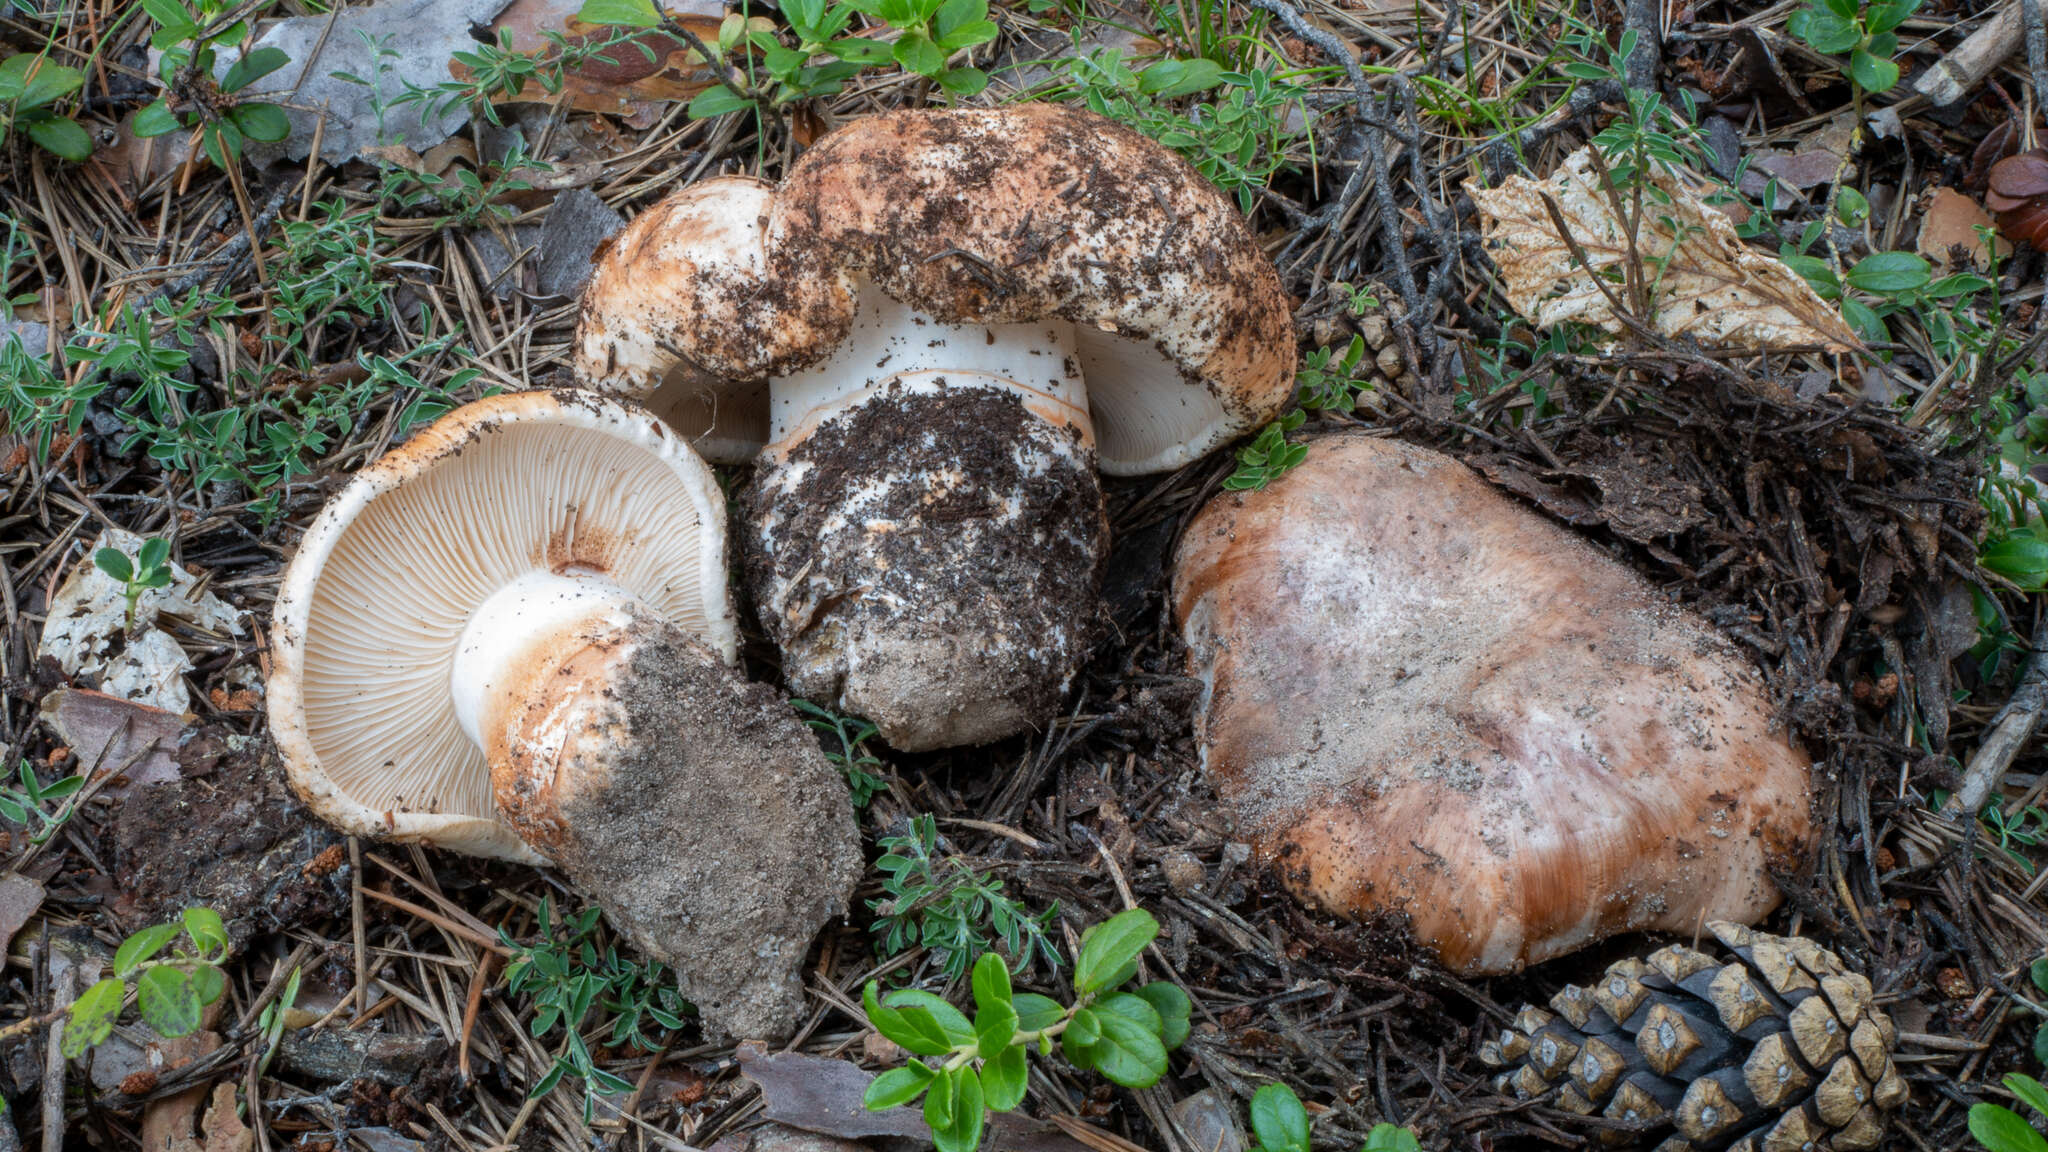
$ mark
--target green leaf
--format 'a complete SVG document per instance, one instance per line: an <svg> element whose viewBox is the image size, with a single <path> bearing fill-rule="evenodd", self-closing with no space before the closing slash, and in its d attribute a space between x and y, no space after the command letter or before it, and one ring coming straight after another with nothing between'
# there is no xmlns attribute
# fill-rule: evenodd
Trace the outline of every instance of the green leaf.
<svg viewBox="0 0 2048 1152"><path fill-rule="evenodd" d="M983 1008L999 1005L1013 1010L1011 977L1006 963L999 953L987 952L976 961L972 970L971 986L976 1004Z"/></svg>
<svg viewBox="0 0 2048 1152"><path fill-rule="evenodd" d="M1871 308L1854 297L1840 299L1840 307L1844 318L1862 339L1868 342L1885 342L1889 340L1889 332L1884 320Z"/></svg>
<svg viewBox="0 0 2048 1152"><path fill-rule="evenodd" d="M1305 1108L1292 1089L1283 1084L1268 1084L1254 1093L1248 1112L1256 1139L1267 1152L1309 1152L1309 1121Z"/></svg>
<svg viewBox="0 0 2048 1152"><path fill-rule="evenodd" d="M144 541L137 554L138 567L146 571L162 567L168 559L170 544L168 540L161 538L151 538ZM188 925L193 911L211 911L206 909L189 910L186 914ZM216 914L213 921L218 925L219 919Z"/></svg>
<svg viewBox="0 0 2048 1152"><path fill-rule="evenodd" d="M1146 1000L1128 993L1117 993L1099 999L1092 1006L1099 1019L1109 1013L1130 1020L1156 1035L1162 1031L1162 1023L1159 1014Z"/></svg>
<svg viewBox="0 0 2048 1152"><path fill-rule="evenodd" d="M274 72L290 63L290 57L286 52L273 46L259 47L244 55L233 63L220 81L220 89L226 93L238 92L257 80Z"/></svg>
<svg viewBox="0 0 2048 1152"><path fill-rule="evenodd" d="M61 1046L64 1057L75 1059L81 1057L90 1049L109 1038L121 1008L125 989L122 981L114 977L97 982L76 999L70 1007Z"/></svg>
<svg viewBox="0 0 2048 1152"><path fill-rule="evenodd" d="M166 923L146 928L128 937L116 950L114 961L114 975L124 979L132 975L143 964L171 943L184 930L180 923Z"/></svg>
<svg viewBox="0 0 2048 1152"><path fill-rule="evenodd" d="M1017 1013L1007 1002L979 1008L974 1018L975 1042L978 1051L985 1056L1002 1051L1009 1047L1017 1031Z"/></svg>
<svg viewBox="0 0 2048 1152"><path fill-rule="evenodd" d="M81 88L85 76L80 70L27 56L18 56L8 60L9 65L20 59L31 63L21 70L21 93L17 101L22 108L42 108Z"/></svg>
<svg viewBox="0 0 2048 1152"><path fill-rule="evenodd" d="M996 38L1001 31L996 24L986 19L968 23L940 35L936 41L939 47L949 53L986 43Z"/></svg>
<svg viewBox="0 0 2048 1152"><path fill-rule="evenodd" d="M1154 982L1138 988L1135 993L1153 1008L1162 1021L1160 1034L1163 1045L1170 1051L1178 1048L1189 1036L1192 1005L1190 999L1182 989L1172 983Z"/></svg>
<svg viewBox="0 0 2048 1152"><path fill-rule="evenodd" d="M1091 1047L1101 1038L1101 1028L1099 1019L1093 1011L1084 1008L1076 1010L1067 1028L1062 1035L1062 1043L1084 1048Z"/></svg>
<svg viewBox="0 0 2048 1152"><path fill-rule="evenodd" d="M1968 1126L1971 1133L1983 1147L1991 1152L2048 1152L2048 1141L2015 1112L1997 1105L1979 1103L1972 1106L1968 1113Z"/></svg>
<svg viewBox="0 0 2048 1152"><path fill-rule="evenodd" d="M1103 1038L1091 1050L1096 1070L1115 1083L1130 1088L1148 1088L1163 1076L1167 1068L1167 1056L1157 1032L1126 1016L1105 1011L1098 1016Z"/></svg>
<svg viewBox="0 0 2048 1152"><path fill-rule="evenodd" d="M219 999L225 989L225 977L220 968L209 964L201 964L191 969L190 976L195 996L202 1006L210 1004Z"/></svg>
<svg viewBox="0 0 2048 1152"><path fill-rule="evenodd" d="M965 1046L974 1043L975 1029L964 1014L941 997L918 989L903 989L891 993L884 999L887 1005L904 1013L907 1018L918 1012L927 1013L953 1046Z"/></svg>
<svg viewBox="0 0 2048 1152"><path fill-rule="evenodd" d="M1885 93L1897 84L1900 74L1899 65L1891 60L1874 55L1870 52L1859 49L1851 54L1850 77L1868 93Z"/></svg>
<svg viewBox="0 0 2048 1152"><path fill-rule="evenodd" d="M964 1065L953 1070L946 1078L952 1082L951 1122L933 1127L933 1140L938 1152L975 1152L980 1143L985 1117L985 1098L980 1078L972 1067Z"/></svg>
<svg viewBox="0 0 2048 1152"><path fill-rule="evenodd" d="M1369 1132L1361 1152L1420 1152L1420 1143L1414 1133L1405 1127L1383 1122L1378 1124Z"/></svg>
<svg viewBox="0 0 2048 1152"><path fill-rule="evenodd" d="M286 111L278 105L266 103L252 103L235 106L229 113L234 122L249 139L264 142L275 142L284 140L290 135L291 127Z"/></svg>
<svg viewBox="0 0 2048 1152"><path fill-rule="evenodd" d="M2048 1022L2044 1022L2036 1031L2033 1041L2033 1051L2037 1062L2048 1065Z"/></svg>
<svg viewBox="0 0 2048 1152"><path fill-rule="evenodd" d="M937 10L933 18L933 28L942 35L970 24L987 22L988 0L946 0Z"/></svg>
<svg viewBox="0 0 2048 1152"><path fill-rule="evenodd" d="M691 102L687 110L689 116L694 119L706 119L733 112L751 109L755 106L752 101L722 86L715 85L700 92Z"/></svg>
<svg viewBox="0 0 2048 1152"><path fill-rule="evenodd" d="M915 1099L931 1084L936 1074L931 1068L919 1061L913 1061L908 1065L884 1073L871 1082L863 1096L863 1104L866 1109L878 1111L906 1104Z"/></svg>
<svg viewBox="0 0 2048 1152"><path fill-rule="evenodd" d="M950 93L961 96L972 96L978 94L987 87L989 77L980 69L971 67L950 68L938 74L936 80L941 87Z"/></svg>
<svg viewBox="0 0 2048 1152"><path fill-rule="evenodd" d="M1065 1008L1056 1001L1044 996L1032 993L1016 993L1013 998L1013 1006L1019 1017L1018 1028L1019 1032L1038 1032L1056 1023L1065 1016Z"/></svg>
<svg viewBox="0 0 2048 1152"><path fill-rule="evenodd" d="M2048 993L2048 955L2034 960L2029 969L2030 979L2036 989Z"/></svg>
<svg viewBox="0 0 2048 1152"><path fill-rule="evenodd" d="M946 52L922 33L907 33L897 40L892 50L893 58L907 71L926 76L934 76L944 68Z"/></svg>
<svg viewBox="0 0 2048 1152"><path fill-rule="evenodd" d="M1922 288L1931 281L1931 266L1926 259L1914 253L1898 251L1876 253L1864 259L1847 271L1846 280L1851 287L1878 295L1893 295Z"/></svg>
<svg viewBox="0 0 2048 1152"><path fill-rule="evenodd" d="M986 1108L1003 1113L1020 1106L1028 1087L1027 1057L1023 1046L1014 1045L1003 1049L983 1064L981 1076Z"/></svg>
<svg viewBox="0 0 2048 1152"><path fill-rule="evenodd" d="M2048 586L2048 540L2025 528L2019 528L1986 541L1980 548L1979 561L1982 566L2009 579L2026 591L2039 591Z"/></svg>
<svg viewBox="0 0 2048 1152"><path fill-rule="evenodd" d="M1871 5L1865 15L1865 27L1873 36L1894 31L1920 7L1921 0L1892 0Z"/></svg>
<svg viewBox="0 0 2048 1152"><path fill-rule="evenodd" d="M653 27L661 23L661 17L650 0L586 0L578 14L578 19L586 23L608 25L624 25L634 27Z"/></svg>
<svg viewBox="0 0 2048 1152"><path fill-rule="evenodd" d="M2011 1073L2004 1077L2003 1083L2005 1088L2035 1111L2044 1117L2048 1117L2048 1088L2044 1088L2041 1082L2031 1077L2017 1073Z"/></svg>
<svg viewBox="0 0 2048 1152"><path fill-rule="evenodd" d="M1165 100L1207 91L1223 82L1226 74L1220 64L1205 57L1182 61L1165 61L1147 68L1139 77L1139 91ZM1179 67L1161 75L1161 69L1170 63Z"/></svg>
<svg viewBox="0 0 2048 1152"><path fill-rule="evenodd" d="M125 584L133 579L133 567L128 556L117 549L106 547L95 551L94 564L97 569L112 579Z"/></svg>
<svg viewBox="0 0 2048 1152"><path fill-rule="evenodd" d="M202 1005L190 974L173 966L165 965L145 969L136 980L138 1011L146 1024L163 1036L176 1037L188 1035L196 1031L200 1024Z"/></svg>
<svg viewBox="0 0 2048 1152"><path fill-rule="evenodd" d="M148 138L165 134L180 128L179 118L169 110L164 100L160 99L138 111L133 121L132 130L137 137Z"/></svg>
<svg viewBox="0 0 2048 1152"><path fill-rule="evenodd" d="M224 957L228 951L229 941L221 917L212 909L205 907L195 907L184 910L182 918L186 934L191 937L203 957ZM147 563L151 544L166 544L162 541L153 540L144 545L142 554ZM162 564L160 554L155 564Z"/></svg>
<svg viewBox="0 0 2048 1152"><path fill-rule="evenodd" d="M949 1126L952 1120L955 1082L950 1075L942 1074L935 1077L929 1084L923 1108L923 1115L927 1124L935 1133Z"/></svg>
<svg viewBox="0 0 2048 1152"><path fill-rule="evenodd" d="M1811 14L1798 34L1815 50L1823 53L1836 54L1850 51L1862 42L1862 31L1853 20L1831 12Z"/></svg>
<svg viewBox="0 0 2048 1152"><path fill-rule="evenodd" d="M878 1002L878 984L870 980L863 993L863 1006L870 1024L887 1039L918 1055L944 1055L952 1050L942 1028L929 1020L928 1012L913 1022L901 1012Z"/></svg>
<svg viewBox="0 0 2048 1152"><path fill-rule="evenodd" d="M1156 937L1159 927L1155 918L1143 909L1130 909L1095 926L1084 936L1081 950L1076 962L1074 982L1076 995L1086 995L1112 987L1123 981L1110 979L1122 970L1133 966L1145 947Z"/></svg>

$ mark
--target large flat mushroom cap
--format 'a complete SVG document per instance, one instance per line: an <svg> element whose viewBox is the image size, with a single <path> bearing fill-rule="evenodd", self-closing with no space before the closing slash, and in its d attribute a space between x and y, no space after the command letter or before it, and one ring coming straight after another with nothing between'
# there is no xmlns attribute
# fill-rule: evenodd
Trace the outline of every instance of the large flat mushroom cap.
<svg viewBox="0 0 2048 1152"><path fill-rule="evenodd" d="M737 633L727 591L723 495L708 467L652 416L582 393L526 392L489 398L457 409L356 475L308 528L283 582L275 608L268 701L272 732L294 787L320 817L354 835L417 841L472 854L543 863L495 814L489 764L458 722L449 686L459 641L476 607L523 572L603 574L731 662Z"/></svg>
<svg viewBox="0 0 2048 1152"><path fill-rule="evenodd" d="M1014 323L1056 316L1075 322L1103 471L1126 476L1176 468L1277 416L1294 398L1294 339L1290 309L1276 272L1232 203L1180 156L1156 142L1092 112L1046 103L995 109L893 112L862 118L825 137L793 167L772 207L768 243L777 277L803 283L836 283L850 271L864 276L893 298L946 322Z"/></svg>
<svg viewBox="0 0 2048 1152"><path fill-rule="evenodd" d="M1624 930L1691 931L1703 920L1755 921L1779 901L1768 871L1800 855L1813 836L1807 757L1776 732L1757 672L1699 618L1664 602L1623 566L1496 492L1461 464L1433 452L1363 435L1316 439L1304 464L1264 489L1214 500L1189 526L1178 555L1173 602L1194 673L1206 681L1199 735L1206 771L1293 891L1342 915L1406 914L1418 941L1436 947L1447 966L1470 973L1508 972Z"/></svg>

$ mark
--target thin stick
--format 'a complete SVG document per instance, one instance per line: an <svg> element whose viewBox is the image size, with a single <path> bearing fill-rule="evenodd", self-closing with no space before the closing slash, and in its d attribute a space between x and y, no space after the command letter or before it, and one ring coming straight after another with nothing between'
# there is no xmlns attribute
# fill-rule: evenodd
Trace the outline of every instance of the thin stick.
<svg viewBox="0 0 2048 1152"><path fill-rule="evenodd" d="M1985 807L2014 759L2032 739L2048 706L2048 613L2036 625L2029 657L2022 678L1964 770L1962 782L1943 811L1968 819Z"/></svg>
<svg viewBox="0 0 2048 1152"><path fill-rule="evenodd" d="M2003 63L2021 45L2024 35L2024 5L2022 0L2008 0L2002 9L1914 82L1914 89L1938 106L1948 106L1964 98Z"/></svg>

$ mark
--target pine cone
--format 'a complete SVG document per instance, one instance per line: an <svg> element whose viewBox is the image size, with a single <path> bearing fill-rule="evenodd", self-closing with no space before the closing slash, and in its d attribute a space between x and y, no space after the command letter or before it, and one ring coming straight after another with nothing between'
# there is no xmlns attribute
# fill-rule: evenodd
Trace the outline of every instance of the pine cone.
<svg viewBox="0 0 2048 1152"><path fill-rule="evenodd" d="M2001 233L2012 242L2030 244L2039 251L2048 252L2048 148L2037 149L2006 158L1991 166L1984 206L1995 214Z"/></svg>
<svg viewBox="0 0 2048 1152"><path fill-rule="evenodd" d="M1656 1152L1856 1152L1878 1146L1886 1115L1905 1101L1908 1087L1890 1060L1897 1034L1889 1018L1874 1006L1869 979L1848 971L1835 954L1806 939L1776 936L1717 921L1708 929L1737 960L1727 963L1680 944L1613 964L1591 989L1568 985L1550 1000L1551 1011L1525 1005L1512 1027L1481 1047L1481 1059L1502 1071L1494 1082L1501 1091L1526 1099L1556 1090L1555 1105L1571 1112L1655 1124ZM1607 1129L1600 1136L1609 1145L1626 1144L1634 1135Z"/></svg>

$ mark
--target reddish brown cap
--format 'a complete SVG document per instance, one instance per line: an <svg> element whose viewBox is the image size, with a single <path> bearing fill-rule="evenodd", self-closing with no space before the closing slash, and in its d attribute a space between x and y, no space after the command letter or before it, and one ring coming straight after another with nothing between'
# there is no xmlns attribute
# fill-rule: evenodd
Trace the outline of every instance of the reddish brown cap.
<svg viewBox="0 0 2048 1152"><path fill-rule="evenodd" d="M741 399L742 386L818 362L847 337L861 280L941 322L998 324L1057 317L1074 322L1104 472L1132 474L1175 468L1276 417L1294 398L1294 333L1279 277L1234 205L1180 156L1144 136L1082 109L1021 104L1004 109L900 112L859 119L825 138L796 164L779 190L728 178L687 188L635 221L607 251L586 295L575 368L580 379L604 390L643 396L662 384L695 395L699 413L678 430L693 437L717 401L737 428L760 402ZM732 454L700 442L713 458Z"/></svg>
<svg viewBox="0 0 2048 1152"><path fill-rule="evenodd" d="M1668 604L1614 560L1496 492L1461 464L1433 452L1359 434L1313 440L1305 463L1264 490L1219 497L1191 523L1180 549L1173 596L1194 672L1206 682L1199 739L1208 773L1292 891L1340 915L1406 914L1419 941L1436 948L1447 966L1470 973L1507 972L1625 930L1691 931L1704 920L1754 921L1780 900L1768 869L1802 854L1812 836L1808 759L1771 728L1771 710L1753 667L1700 619Z"/></svg>

